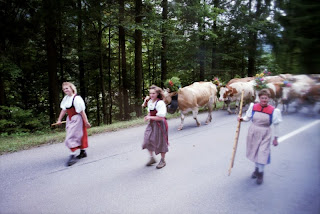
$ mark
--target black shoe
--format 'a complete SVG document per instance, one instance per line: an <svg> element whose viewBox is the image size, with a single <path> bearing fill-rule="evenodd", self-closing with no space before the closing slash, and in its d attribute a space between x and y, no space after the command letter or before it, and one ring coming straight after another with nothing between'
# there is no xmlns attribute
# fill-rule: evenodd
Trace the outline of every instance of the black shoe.
<svg viewBox="0 0 320 214"><path fill-rule="evenodd" d="M87 157L87 154L85 150L81 150L79 156L78 154L77 159L81 159Z"/></svg>
<svg viewBox="0 0 320 214"><path fill-rule="evenodd" d="M258 169L256 166L254 173L253 171L251 178L255 179L256 177L257 179Z"/></svg>
<svg viewBox="0 0 320 214"><path fill-rule="evenodd" d="M76 163L77 161L77 157L76 159L75 155L70 155L70 157L67 163L67 166L70 166Z"/></svg>
<svg viewBox="0 0 320 214"><path fill-rule="evenodd" d="M263 183L263 174L265 173L261 172L258 172L257 176L257 180L256 181L258 185L259 183L259 185Z"/></svg>

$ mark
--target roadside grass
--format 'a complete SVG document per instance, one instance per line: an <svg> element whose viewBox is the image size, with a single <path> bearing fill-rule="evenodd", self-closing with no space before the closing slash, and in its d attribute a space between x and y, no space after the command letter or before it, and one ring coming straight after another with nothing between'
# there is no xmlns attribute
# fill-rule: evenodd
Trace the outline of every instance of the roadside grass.
<svg viewBox="0 0 320 214"><path fill-rule="evenodd" d="M39 133L21 134L16 134L8 136L0 136L0 155L6 154L37 147L44 145L59 143L63 142L66 134L64 128L59 128L46 132ZM108 125L104 125L97 127L93 127L88 130L88 135L91 136L97 134L116 131L122 129L144 125L147 125L142 116L141 118L136 118L129 121L121 121ZM177 112L173 114L167 114L168 119L180 117L180 113ZM215 111L221 108L223 104L222 102L218 102ZM207 111L206 107L200 108L199 112Z"/></svg>

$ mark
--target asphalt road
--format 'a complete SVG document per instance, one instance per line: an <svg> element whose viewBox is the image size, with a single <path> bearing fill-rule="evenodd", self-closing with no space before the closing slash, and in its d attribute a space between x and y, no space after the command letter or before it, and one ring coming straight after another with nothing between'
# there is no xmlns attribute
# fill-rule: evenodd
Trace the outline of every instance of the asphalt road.
<svg viewBox="0 0 320 214"><path fill-rule="evenodd" d="M220 110L213 113L213 121L208 125L204 125L206 114L200 114L199 118L203 125L197 128L191 116L186 117L184 130L177 131L180 119L169 120L169 137L170 145L166 160L167 166L159 170L154 167L145 167L149 154L141 148L145 126L138 127L89 137L88 157L69 167L64 166L70 153L63 143L45 146L25 151L0 156L0 213L33 213L76 214L80 213L163 214L224 213L269 214L320 213L320 115L309 116L304 112L284 116L280 131L283 140L277 148L272 146L271 164L265 167L264 184L258 185L250 177L255 165L245 158L247 128L251 123L242 123L235 163L230 176L228 175L237 122L235 115L229 115L224 111ZM298 132L290 135L294 131Z"/></svg>

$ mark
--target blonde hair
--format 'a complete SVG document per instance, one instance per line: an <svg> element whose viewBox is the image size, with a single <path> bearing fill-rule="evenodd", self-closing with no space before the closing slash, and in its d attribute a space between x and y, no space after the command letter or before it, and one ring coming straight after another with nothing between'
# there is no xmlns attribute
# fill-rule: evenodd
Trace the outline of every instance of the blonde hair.
<svg viewBox="0 0 320 214"><path fill-rule="evenodd" d="M157 98L161 99L161 101L164 97L163 90L159 87L155 85L151 85L149 89L150 91L150 89L154 89L158 95Z"/></svg>
<svg viewBox="0 0 320 214"><path fill-rule="evenodd" d="M64 86L68 86L72 89L74 94L77 94L77 90L74 84L70 82L63 82L62 85L62 90Z"/></svg>

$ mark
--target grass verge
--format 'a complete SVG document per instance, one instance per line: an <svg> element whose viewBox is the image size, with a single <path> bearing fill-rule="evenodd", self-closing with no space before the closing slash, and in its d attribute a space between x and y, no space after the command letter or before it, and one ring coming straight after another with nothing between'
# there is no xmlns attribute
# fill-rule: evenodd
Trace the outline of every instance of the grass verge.
<svg viewBox="0 0 320 214"><path fill-rule="evenodd" d="M60 129L60 131L53 130L46 133L36 134L15 135L9 136L0 136L0 155L19 151L41 146L42 145L52 144L57 143L63 142L65 137L65 133L64 129ZM108 125L104 125L88 129L88 135L90 136L96 134L115 131L126 128L139 126L142 125L147 125L144 121L143 117L139 118L133 119L129 121L121 121ZM168 114L167 117L168 119L180 117L180 113L176 113L174 114ZM223 104L218 102L216 109L220 109ZM198 111L206 111L206 108L202 108Z"/></svg>
<svg viewBox="0 0 320 214"><path fill-rule="evenodd" d="M41 145L59 143L64 141L65 137L65 133L64 129L60 129L60 131L56 131L54 130L48 133L34 134L16 135L0 137L0 155L19 151L41 146ZM146 124L142 116L141 118L136 118L129 121L124 121L116 122L112 124L108 125L104 125L88 129L88 134L89 136L101 133L116 131L122 129L144 125ZM171 115L168 115L167 119L179 117L180 113L176 113Z"/></svg>

